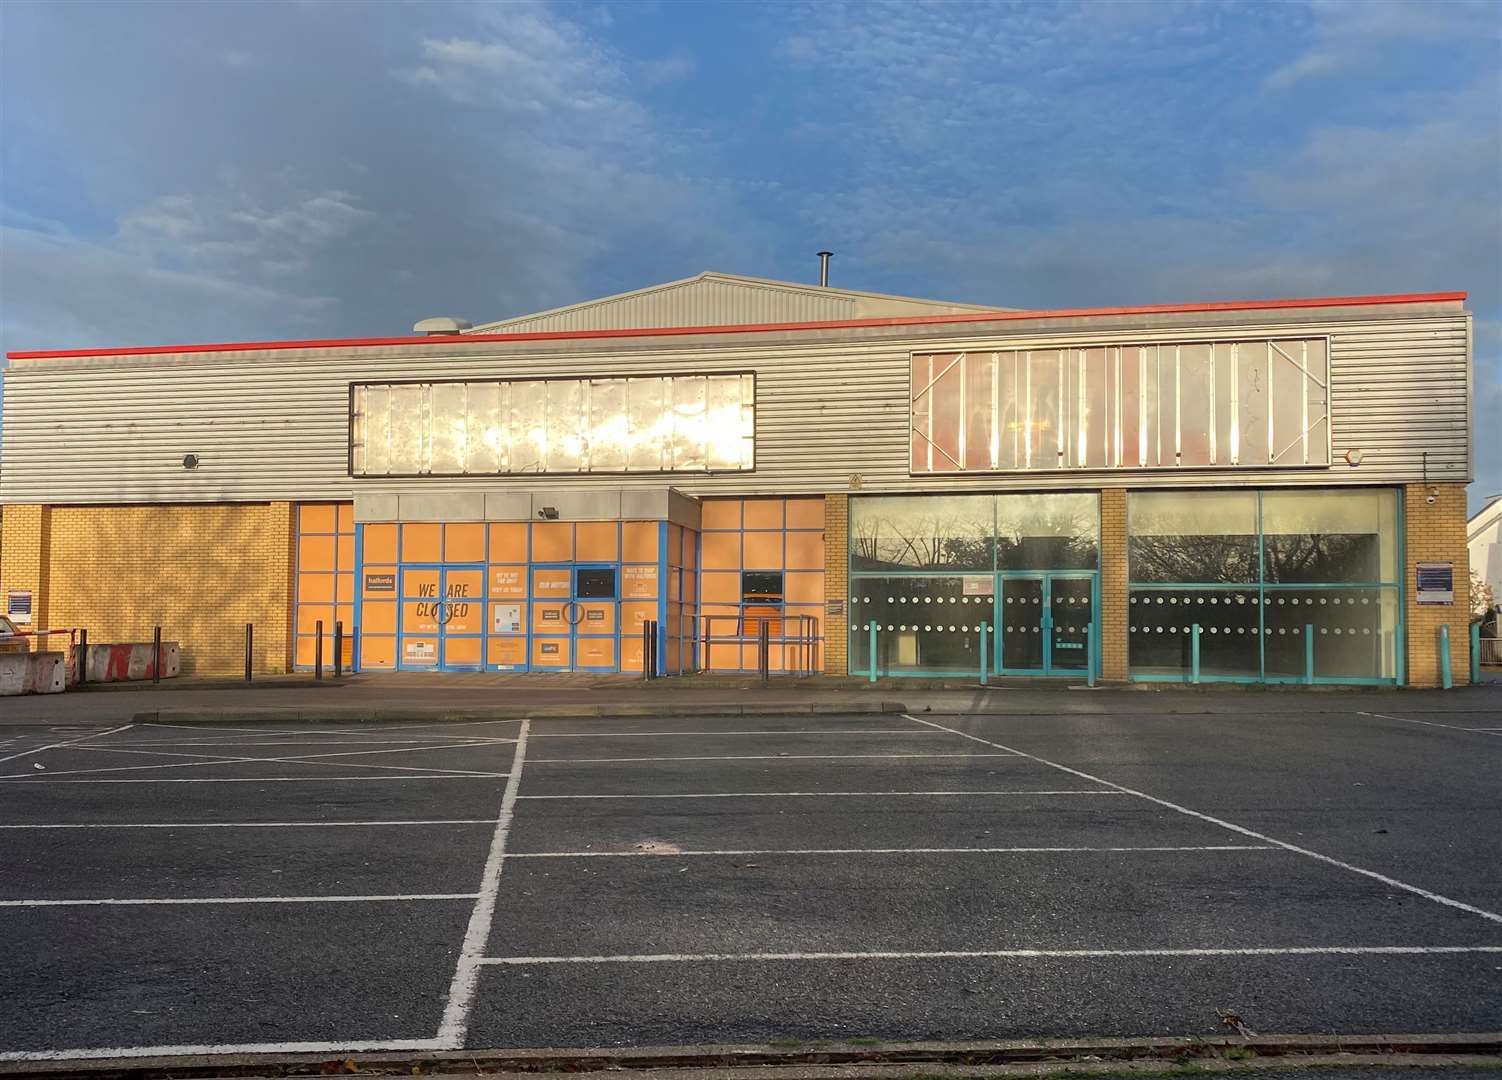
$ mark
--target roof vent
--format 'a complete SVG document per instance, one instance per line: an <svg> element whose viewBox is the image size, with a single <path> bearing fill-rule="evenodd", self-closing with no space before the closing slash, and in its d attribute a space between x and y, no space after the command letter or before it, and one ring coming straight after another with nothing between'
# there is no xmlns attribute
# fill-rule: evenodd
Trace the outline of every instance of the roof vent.
<svg viewBox="0 0 1502 1080"><path fill-rule="evenodd" d="M443 316L424 319L416 323L412 328L414 333L432 336L440 336L460 334L471 329L473 324L466 320L460 318Z"/></svg>
<svg viewBox="0 0 1502 1080"><path fill-rule="evenodd" d="M834 253L826 250L817 253L820 263L820 279L819 283L821 287L828 287L829 271L829 261Z"/></svg>

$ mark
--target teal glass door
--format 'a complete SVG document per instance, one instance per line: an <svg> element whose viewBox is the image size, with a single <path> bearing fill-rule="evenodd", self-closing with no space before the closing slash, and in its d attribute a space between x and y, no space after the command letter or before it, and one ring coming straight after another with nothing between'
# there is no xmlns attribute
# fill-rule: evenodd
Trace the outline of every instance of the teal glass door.
<svg viewBox="0 0 1502 1080"><path fill-rule="evenodd" d="M1000 575L997 589L995 649L996 669L1000 675L1073 675L1087 673L1092 644L1097 635L1094 625L1095 574L1075 571Z"/></svg>

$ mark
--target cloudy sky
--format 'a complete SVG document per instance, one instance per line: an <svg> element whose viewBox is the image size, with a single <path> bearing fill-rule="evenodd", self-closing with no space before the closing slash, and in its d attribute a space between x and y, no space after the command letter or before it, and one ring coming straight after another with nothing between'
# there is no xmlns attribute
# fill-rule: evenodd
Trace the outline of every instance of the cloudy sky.
<svg viewBox="0 0 1502 1080"><path fill-rule="evenodd" d="M1477 465L1471 503L1502 489L1502 26L1496 2L915 4L461 3L9 3L0 9L0 346L11 349L311 336L404 334L417 318L445 312L481 322L713 269L807 281L819 247L835 249L834 284L1004 306L1042 307L1467 289L1476 315Z"/></svg>

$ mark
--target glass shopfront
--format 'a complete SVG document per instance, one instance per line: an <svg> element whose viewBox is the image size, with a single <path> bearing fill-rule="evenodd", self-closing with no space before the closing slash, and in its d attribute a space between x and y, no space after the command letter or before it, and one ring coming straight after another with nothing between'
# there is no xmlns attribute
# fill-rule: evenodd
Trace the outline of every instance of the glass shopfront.
<svg viewBox="0 0 1502 1080"><path fill-rule="evenodd" d="M1399 501L1393 489L1144 493L1128 495L1129 619L1129 666L1134 680L1271 682L1394 683L1401 679L1402 632L1399 575Z"/></svg>
<svg viewBox="0 0 1502 1080"><path fill-rule="evenodd" d="M883 496L853 498L850 505L850 673L871 674L874 642L877 675L979 675L983 670L999 674L1082 675L1098 653L1098 497L1093 493L1019 495Z"/></svg>

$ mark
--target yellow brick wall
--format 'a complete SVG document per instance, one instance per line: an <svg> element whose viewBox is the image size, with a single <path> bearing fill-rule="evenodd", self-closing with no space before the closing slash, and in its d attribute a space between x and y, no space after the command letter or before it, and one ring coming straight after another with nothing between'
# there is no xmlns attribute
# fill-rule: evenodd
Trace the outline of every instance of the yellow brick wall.
<svg viewBox="0 0 1502 1080"><path fill-rule="evenodd" d="M1407 683L1415 687L1440 686L1439 626L1448 625L1452 676L1455 686L1469 682L1469 574L1465 485L1456 483L1405 486L1405 613L1407 648ZM1416 563L1427 561L1449 562L1453 565L1454 603L1450 605L1418 605L1416 597ZM1431 504L1427 500L1432 490L1437 500Z"/></svg>
<svg viewBox="0 0 1502 1080"><path fill-rule="evenodd" d="M244 670L244 623L255 623L254 668L261 673L283 673L288 667L292 549L291 507L288 503L246 504L114 506L62 506L50 508L50 542L46 547L47 619L51 627L86 627L92 643L151 641L153 626L161 625L164 640L179 641L184 675L238 674ZM44 509L8 507L5 522L6 570L14 548L24 547L34 528L23 524L12 534L17 509Z"/></svg>
<svg viewBox="0 0 1502 1080"><path fill-rule="evenodd" d="M842 611L848 602L849 497L845 494L827 494L824 501L825 513L824 533L825 555L824 595L827 601L841 601ZM824 618L824 670L826 674L842 676L848 674L848 615L827 614L827 606Z"/></svg>
<svg viewBox="0 0 1502 1080"><path fill-rule="evenodd" d="M4 535L0 539L0 597L10 590L29 591L33 594L32 630L47 627L48 609L48 566L45 557L51 530L51 508L43 505L12 505L7 507L1 526Z"/></svg>
<svg viewBox="0 0 1502 1080"><path fill-rule="evenodd" d="M1126 493L1123 488L1104 488L1100 496L1101 533L1100 540L1101 576L1101 679L1114 681L1126 680L1128 676L1128 620L1129 616Z"/></svg>

